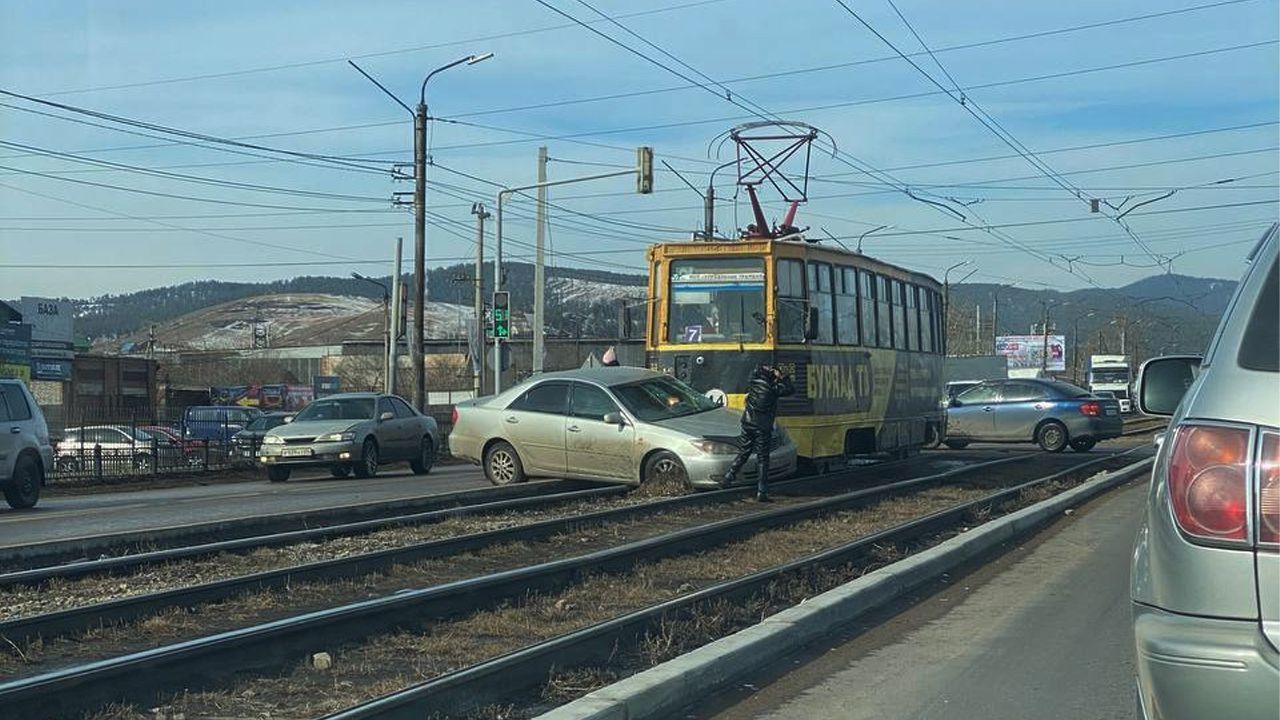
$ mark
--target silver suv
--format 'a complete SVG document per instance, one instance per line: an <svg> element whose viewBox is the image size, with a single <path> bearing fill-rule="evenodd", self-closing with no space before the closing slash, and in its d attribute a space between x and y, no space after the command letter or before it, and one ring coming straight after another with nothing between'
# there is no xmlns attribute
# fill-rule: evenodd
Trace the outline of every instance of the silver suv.
<svg viewBox="0 0 1280 720"><path fill-rule="evenodd" d="M1277 224L1273 225L1250 255L1250 265L1203 359L1195 357L1163 357L1145 363L1139 379L1139 407L1146 414L1172 416L1154 465L1145 514L1138 534L1130 573L1136 651L1138 702L1142 718L1166 720L1217 718L1273 720L1280 716L1280 428L1280 298Z"/></svg>
<svg viewBox="0 0 1280 720"><path fill-rule="evenodd" d="M0 379L0 486L9 505L17 510L35 507L44 482L46 469L52 467L52 450L46 421L39 407L23 383L16 380Z"/></svg>

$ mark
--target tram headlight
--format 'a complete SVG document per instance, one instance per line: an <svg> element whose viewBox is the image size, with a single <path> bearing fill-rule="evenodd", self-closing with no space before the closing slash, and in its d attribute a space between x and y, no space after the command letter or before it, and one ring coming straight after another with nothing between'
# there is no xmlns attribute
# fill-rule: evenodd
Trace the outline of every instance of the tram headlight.
<svg viewBox="0 0 1280 720"><path fill-rule="evenodd" d="M703 438L689 440L691 444L702 452L715 455L736 455L739 449L735 444Z"/></svg>

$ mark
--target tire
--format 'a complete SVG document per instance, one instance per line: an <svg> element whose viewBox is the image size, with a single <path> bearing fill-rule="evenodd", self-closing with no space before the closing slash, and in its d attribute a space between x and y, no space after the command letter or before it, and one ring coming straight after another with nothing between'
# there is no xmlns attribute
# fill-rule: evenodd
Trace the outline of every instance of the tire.
<svg viewBox="0 0 1280 720"><path fill-rule="evenodd" d="M378 447L375 441L371 438L367 438L363 444L361 454L359 461L355 463L353 468L356 476L360 478L369 478L373 477L377 474L379 457L378 456Z"/></svg>
<svg viewBox="0 0 1280 720"><path fill-rule="evenodd" d="M969 441L956 439L948 439L943 441L948 448L955 450L961 450L969 445Z"/></svg>
<svg viewBox="0 0 1280 720"><path fill-rule="evenodd" d="M342 479L349 477L352 472L352 466L345 464L338 464L330 467L330 472L333 478Z"/></svg>
<svg viewBox="0 0 1280 720"><path fill-rule="evenodd" d="M1074 451L1083 453L1088 452L1096 446L1097 442L1095 439L1079 439L1070 441L1070 446Z"/></svg>
<svg viewBox="0 0 1280 720"><path fill-rule="evenodd" d="M42 471L38 462L27 454L18 458L9 484L5 486L4 491L5 498L10 507L16 509L28 509L34 507L38 502L40 490L44 480Z"/></svg>
<svg viewBox="0 0 1280 720"><path fill-rule="evenodd" d="M272 466L268 468L267 473L269 481L273 483L282 483L287 481L291 474L291 469L287 467Z"/></svg>
<svg viewBox="0 0 1280 720"><path fill-rule="evenodd" d="M929 425L927 431L927 437L925 442L922 447L924 449L936 449L941 446L944 440L941 430L937 425Z"/></svg>
<svg viewBox="0 0 1280 720"><path fill-rule="evenodd" d="M687 471L683 464L675 454L665 450L653 454L646 461L642 470L641 480L642 484L657 482L665 482L686 489L690 489L690 485Z"/></svg>
<svg viewBox="0 0 1280 720"><path fill-rule="evenodd" d="M493 444L485 453L484 462L484 471L486 476L492 484L500 486L525 482L527 478L524 472L522 463L516 451L510 444L501 441Z"/></svg>
<svg viewBox="0 0 1280 720"><path fill-rule="evenodd" d="M410 465L414 474L423 475L428 474L432 469L435 459L435 448L433 440L429 435L422 438L420 450L418 457L410 461Z"/></svg>
<svg viewBox="0 0 1280 720"><path fill-rule="evenodd" d="M1055 453L1061 452L1069 445L1069 437L1066 427L1057 421L1048 421L1040 426L1037 430L1035 440L1043 451Z"/></svg>

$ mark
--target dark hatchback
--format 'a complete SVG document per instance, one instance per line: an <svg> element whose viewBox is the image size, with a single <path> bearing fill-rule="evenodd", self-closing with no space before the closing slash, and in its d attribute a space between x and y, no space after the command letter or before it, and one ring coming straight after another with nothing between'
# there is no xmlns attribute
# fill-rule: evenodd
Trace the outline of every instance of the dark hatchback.
<svg viewBox="0 0 1280 720"><path fill-rule="evenodd" d="M1038 379L1009 379L983 382L952 399L947 410L946 445L958 450L973 442L1037 443L1048 452L1060 452L1069 446L1078 452L1088 452L1098 441L1118 437L1122 434L1123 421L1117 399L1093 396L1089 391L1062 381Z"/></svg>
<svg viewBox="0 0 1280 720"><path fill-rule="evenodd" d="M284 424L291 413L283 412L269 412L260 415L255 418L242 430L236 433L231 439L231 459L236 463L255 464L258 451L262 443L262 438L270 430Z"/></svg>

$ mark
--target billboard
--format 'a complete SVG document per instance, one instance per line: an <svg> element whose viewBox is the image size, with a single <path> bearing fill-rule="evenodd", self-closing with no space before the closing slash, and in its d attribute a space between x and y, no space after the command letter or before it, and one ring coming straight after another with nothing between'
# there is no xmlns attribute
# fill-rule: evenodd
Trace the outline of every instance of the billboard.
<svg viewBox="0 0 1280 720"><path fill-rule="evenodd" d="M4 323L0 327L0 378L15 378L27 381L31 380L30 333L31 329L29 325Z"/></svg>
<svg viewBox="0 0 1280 720"><path fill-rule="evenodd" d="M1045 335L1008 335L996 337L995 354L1007 357L1009 370L1045 369L1051 372L1065 371L1065 338L1061 335L1048 335L1048 353L1047 364L1044 360L1045 354Z"/></svg>
<svg viewBox="0 0 1280 720"><path fill-rule="evenodd" d="M49 298L23 296L21 302L24 322L31 326L30 338L32 378L41 380L70 381L74 356L74 339L73 335L74 315L73 305L67 301Z"/></svg>

